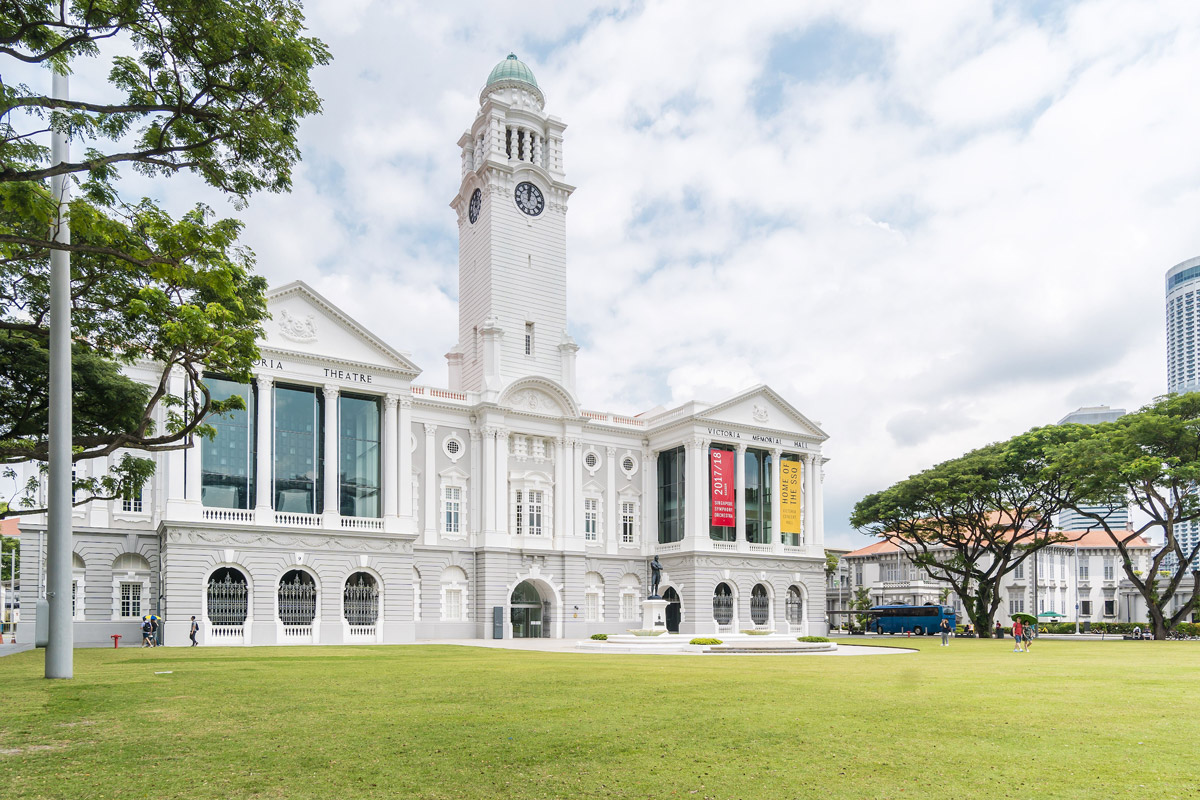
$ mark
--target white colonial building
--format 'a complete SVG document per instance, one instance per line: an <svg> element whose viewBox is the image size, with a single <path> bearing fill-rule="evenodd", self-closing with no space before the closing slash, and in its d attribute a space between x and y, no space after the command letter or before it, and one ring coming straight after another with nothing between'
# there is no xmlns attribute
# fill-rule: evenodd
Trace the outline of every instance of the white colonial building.
<svg viewBox="0 0 1200 800"><path fill-rule="evenodd" d="M573 187L564 180L563 122L545 113L543 95L527 67L512 55L492 70L474 120L459 142L463 176L452 202L460 234L459 340L449 352L449 388L418 384L419 366L301 281L269 293L270 318L252 385L205 376L216 397L242 396L247 409L215 420L217 436L192 449L160 455L154 479L140 495L76 508L74 541L76 642L98 644L119 633L136 641L138 619L149 612L164 616L166 644L185 645L191 615L201 622L201 644L384 643L459 637L578 637L639 627L651 555L659 555L669 628L690 634L756 628L798 634L825 633L825 588L822 510L823 431L768 387L757 386L717 404L695 402L633 416L584 410L576 395L574 343L566 319L566 214ZM31 611L45 586L40 519L22 521L22 607ZM712 464L730 465L732 510L713 524ZM33 638L34 613L24 614L19 639ZM106 469L106 463L82 464L78 470Z"/></svg>
<svg viewBox="0 0 1200 800"><path fill-rule="evenodd" d="M1057 612L1066 622L1147 622L1145 601L1124 574L1118 550L1104 531L1064 532L1066 541L1048 546L1005 575L1000 582L1001 599L996 618L1006 622L1011 614ZM907 552L891 541L881 540L845 555L842 560L847 566L853 589L867 587L871 605L942 603L943 593L951 589L949 582L933 579L910 559ZM1135 570L1147 571L1154 547L1139 536L1131 545ZM951 592L944 602L955 607L961 625L968 621L960 599Z"/></svg>

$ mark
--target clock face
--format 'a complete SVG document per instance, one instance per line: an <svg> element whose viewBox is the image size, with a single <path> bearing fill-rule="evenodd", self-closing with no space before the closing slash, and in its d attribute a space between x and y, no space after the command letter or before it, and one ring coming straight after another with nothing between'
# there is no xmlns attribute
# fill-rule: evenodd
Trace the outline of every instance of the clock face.
<svg viewBox="0 0 1200 800"><path fill-rule="evenodd" d="M515 200L519 209L530 216L539 216L544 209L544 198L542 192L533 184L529 182L523 182L517 185L515 192Z"/></svg>
<svg viewBox="0 0 1200 800"><path fill-rule="evenodd" d="M471 224L475 223L479 216L481 205L481 190L477 188L472 195L469 204L469 220Z"/></svg>

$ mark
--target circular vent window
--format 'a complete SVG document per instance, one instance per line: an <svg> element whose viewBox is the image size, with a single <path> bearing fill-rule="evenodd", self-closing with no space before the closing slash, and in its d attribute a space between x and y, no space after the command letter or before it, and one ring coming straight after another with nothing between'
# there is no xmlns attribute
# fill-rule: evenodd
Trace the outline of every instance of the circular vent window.
<svg viewBox="0 0 1200 800"><path fill-rule="evenodd" d="M460 443L456 440L451 440L447 442L446 447L447 451L452 455L458 454L461 448Z"/></svg>
<svg viewBox="0 0 1200 800"><path fill-rule="evenodd" d="M624 471L630 474L634 470L636 465L634 460L631 456L627 456L623 459L622 466Z"/></svg>
<svg viewBox="0 0 1200 800"><path fill-rule="evenodd" d="M584 461L586 466L590 469L595 469L599 463L599 458L597 454L593 452L590 452L586 454Z"/></svg>

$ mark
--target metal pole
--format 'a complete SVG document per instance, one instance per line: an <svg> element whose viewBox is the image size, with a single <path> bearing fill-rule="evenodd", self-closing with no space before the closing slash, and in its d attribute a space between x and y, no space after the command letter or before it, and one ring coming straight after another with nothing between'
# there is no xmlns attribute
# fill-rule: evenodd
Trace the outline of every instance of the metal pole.
<svg viewBox="0 0 1200 800"><path fill-rule="evenodd" d="M73 632L71 615L72 487L72 395L71 372L70 271L69 252L52 248L50 256L51 275L50 294L50 387L48 529L47 573L49 616L49 632L45 660L45 677L52 679L73 678ZM55 242L70 243L68 212L69 188L67 175L58 175L51 178L51 192L58 205L58 218L53 238ZM51 135L51 162L55 165L69 160L68 137L66 131L53 131ZM51 92L56 99L67 99L69 94L67 75L54 72Z"/></svg>

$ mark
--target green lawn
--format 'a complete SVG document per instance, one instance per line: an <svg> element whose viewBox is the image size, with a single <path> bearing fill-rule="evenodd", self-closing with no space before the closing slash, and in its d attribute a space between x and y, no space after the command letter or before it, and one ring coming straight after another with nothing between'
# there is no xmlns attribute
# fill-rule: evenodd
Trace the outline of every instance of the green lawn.
<svg viewBox="0 0 1200 800"><path fill-rule="evenodd" d="M4 704L0 727L0 798L248 798L475 797L952 798L1181 798L1199 792L1200 644L1184 642L1041 642L1028 654L1013 654L1008 641L958 640L949 649L925 639L914 654L858 657L616 656L522 652L451 646L77 650L74 681L45 681L40 650L0 659Z"/></svg>

